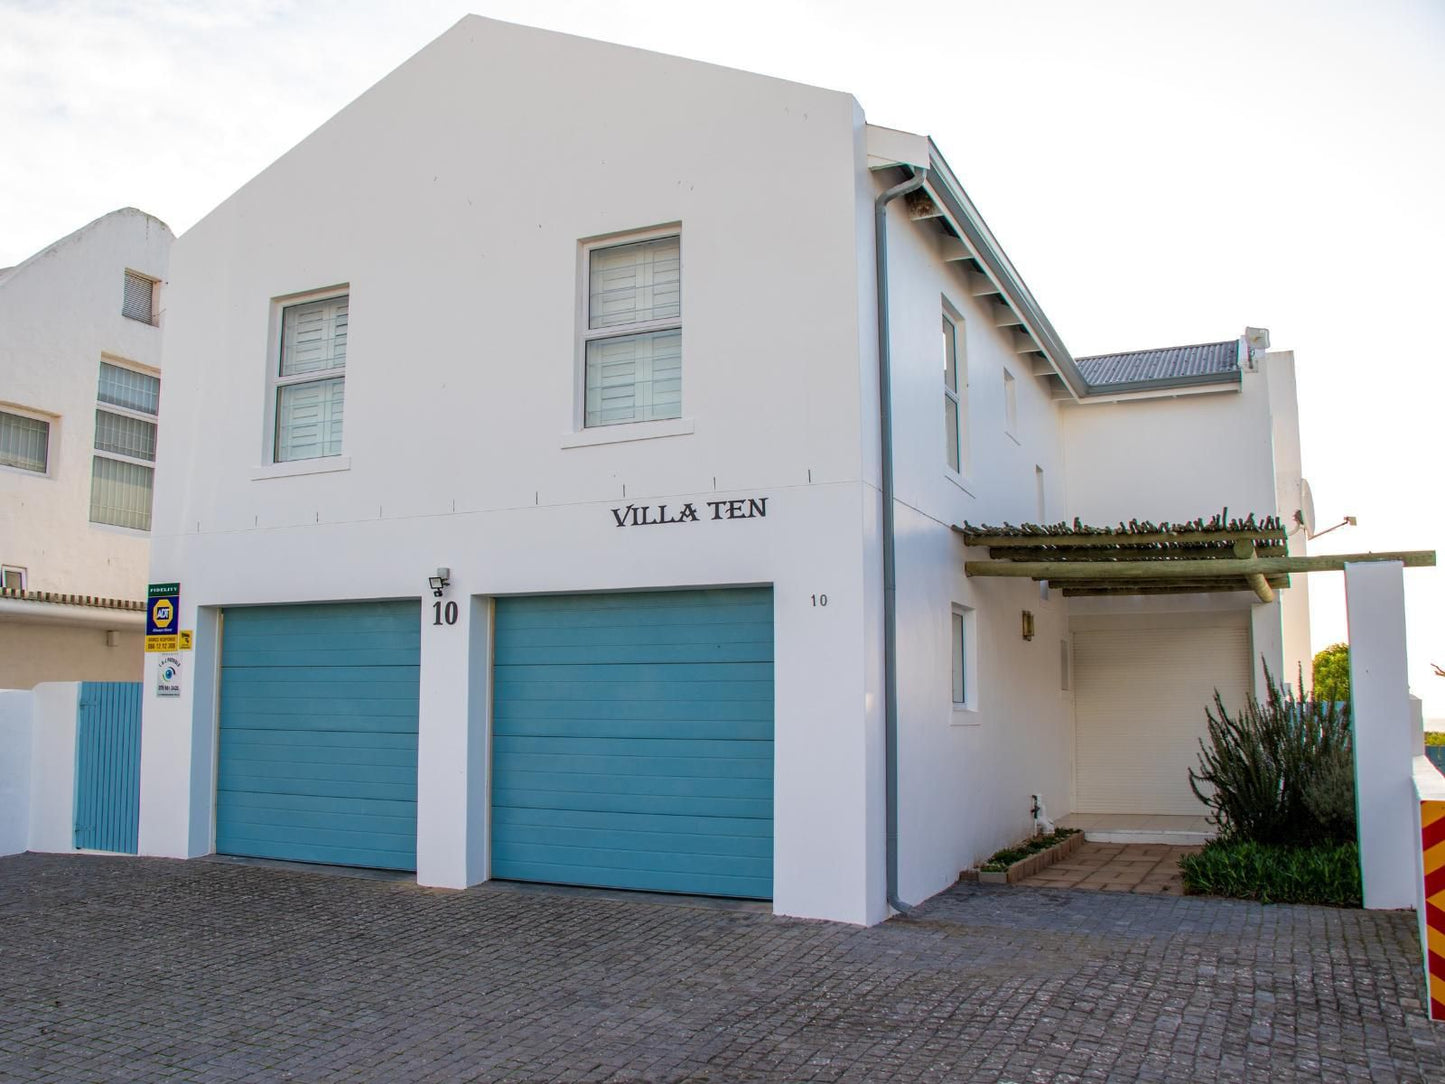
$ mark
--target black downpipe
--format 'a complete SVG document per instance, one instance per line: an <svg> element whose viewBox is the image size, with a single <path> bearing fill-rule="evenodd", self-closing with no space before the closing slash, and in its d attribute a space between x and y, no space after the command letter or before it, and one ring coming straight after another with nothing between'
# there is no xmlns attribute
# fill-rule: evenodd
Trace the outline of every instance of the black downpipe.
<svg viewBox="0 0 1445 1084"><path fill-rule="evenodd" d="M887 206L892 200L923 187L927 172L912 166L913 176L881 193L875 200L875 239L881 463L881 482L884 612L884 676L886 811L887 904L898 912L908 914L912 908L898 899L898 765L896 583L891 359L887 257Z"/></svg>

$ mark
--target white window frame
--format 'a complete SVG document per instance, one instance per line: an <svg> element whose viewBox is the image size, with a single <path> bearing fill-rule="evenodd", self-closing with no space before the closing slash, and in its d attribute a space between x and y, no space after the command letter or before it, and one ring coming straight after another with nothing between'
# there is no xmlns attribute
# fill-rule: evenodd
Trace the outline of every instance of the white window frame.
<svg viewBox="0 0 1445 1084"><path fill-rule="evenodd" d="M576 355L574 377L574 407L571 433L564 435L563 448L689 434L694 431L693 420L686 415L686 396L680 393L679 417L590 426L586 425L586 385L587 347L591 341L672 330L682 331L686 278L680 221L666 224L585 239L579 242L576 318ZM677 237L679 252L679 315L674 318L613 325L595 329L590 328L590 273L591 255L594 251L671 237ZM684 353L680 366L684 386L686 381L686 358Z"/></svg>
<svg viewBox="0 0 1445 1084"><path fill-rule="evenodd" d="M109 354L101 354L96 371L96 391L93 410L90 448L92 468L90 474L91 486L94 487L94 459L105 458L146 468L152 472L151 513L154 514L154 485L156 461L101 449L96 446L95 412L104 412L148 423L156 427L157 451L159 447L158 402L157 412L153 414L104 401L99 398L100 364L106 364L161 380L161 372L156 368ZM87 493L87 515L90 526L148 536L150 528L138 528L89 519L89 493Z"/></svg>
<svg viewBox="0 0 1445 1084"><path fill-rule="evenodd" d="M28 586L28 573L26 567L7 564L0 564L0 587L5 587L4 579L13 573L18 573L20 580L19 588L12 588L24 592Z"/></svg>
<svg viewBox="0 0 1445 1084"><path fill-rule="evenodd" d="M1004 430L1006 435L1019 443L1018 429L1017 379L1009 368L1003 367L1004 419Z"/></svg>
<svg viewBox="0 0 1445 1084"><path fill-rule="evenodd" d="M975 609L955 602L949 610L946 636L952 725L978 725L979 715L977 614ZM963 687L963 701L954 700L953 676L960 660L962 665ZM959 643L955 633L961 624L962 633L961 660Z"/></svg>
<svg viewBox="0 0 1445 1084"><path fill-rule="evenodd" d="M56 469L54 451L57 444L56 438L60 416L39 410L0 400L0 412L45 423L47 427L46 450L46 470L37 471L22 467L5 464L0 464L0 471L13 473L33 478L54 478Z"/></svg>
<svg viewBox="0 0 1445 1084"><path fill-rule="evenodd" d="M347 374L350 367L350 299L354 293L348 282L271 298L271 313L266 364L266 401L263 413L264 428L262 457L265 465L252 473L254 479L328 472L349 469L350 459L344 454L347 443L345 420L343 424L342 452L332 455L293 460L277 461L277 410L280 390L287 386L339 378L343 380L343 404L345 403ZM348 297L348 363L339 369L323 370L286 377L280 375L285 309L301 305Z"/></svg>
<svg viewBox="0 0 1445 1084"><path fill-rule="evenodd" d="M154 327L159 327L159 316L158 295L160 284L160 280L143 272L127 267L124 272L123 283L124 289L124 278L130 276L149 281L151 285L151 294L150 313L147 319L142 319L125 312L124 301L124 292L122 298L122 313L123 317L134 322L141 323Z"/></svg>
<svg viewBox="0 0 1445 1084"><path fill-rule="evenodd" d="M946 454L944 467L948 477L966 487L971 474L971 461L968 416L968 354L966 336L966 321L958 309L943 298L941 320L950 325L953 331L952 339L955 380L955 387L949 388L946 377L946 357L943 384L945 401L951 403L957 412L957 450L959 465L956 470L948 463ZM945 453L947 448L945 430Z"/></svg>

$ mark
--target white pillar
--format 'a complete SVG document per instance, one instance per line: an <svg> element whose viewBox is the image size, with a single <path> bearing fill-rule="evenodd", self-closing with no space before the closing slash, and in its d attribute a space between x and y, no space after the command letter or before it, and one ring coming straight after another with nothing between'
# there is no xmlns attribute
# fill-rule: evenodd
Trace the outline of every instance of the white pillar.
<svg viewBox="0 0 1445 1084"><path fill-rule="evenodd" d="M1413 908L1415 901L1416 836L1411 835L1416 815L1413 770L1414 741L1407 683L1403 567L1398 561L1345 564L1360 849L1365 908L1373 909Z"/></svg>
<svg viewBox="0 0 1445 1084"><path fill-rule="evenodd" d="M142 720L140 763L139 854L149 856L187 858L210 854L214 849L217 729L221 625L220 608L188 606L183 593L178 626L194 630L194 649L176 653L181 661L180 696L160 699L156 694L157 670L162 654L146 653L141 694Z"/></svg>
<svg viewBox="0 0 1445 1084"><path fill-rule="evenodd" d="M440 624L434 598L423 598L419 708L417 819L417 883L433 887L464 888L486 878L487 807L486 723L490 651L490 599L470 598L454 587L441 602ZM454 625L445 619L455 613Z"/></svg>

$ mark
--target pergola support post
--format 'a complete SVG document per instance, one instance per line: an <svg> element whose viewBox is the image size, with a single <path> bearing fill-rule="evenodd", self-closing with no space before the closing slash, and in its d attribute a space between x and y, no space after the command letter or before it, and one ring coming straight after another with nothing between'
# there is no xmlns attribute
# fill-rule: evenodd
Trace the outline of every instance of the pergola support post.
<svg viewBox="0 0 1445 1084"><path fill-rule="evenodd" d="M1414 737L1408 691L1403 566L1400 562L1346 563L1344 570L1347 607L1359 840L1364 902L1366 909L1403 909L1417 906L1415 877L1418 842L1412 831L1418 813L1413 780Z"/></svg>

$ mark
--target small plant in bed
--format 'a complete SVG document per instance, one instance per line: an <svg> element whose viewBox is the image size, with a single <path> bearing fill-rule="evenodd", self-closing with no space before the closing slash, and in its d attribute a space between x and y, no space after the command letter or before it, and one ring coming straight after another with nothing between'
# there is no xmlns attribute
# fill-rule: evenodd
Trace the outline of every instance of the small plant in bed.
<svg viewBox="0 0 1445 1084"><path fill-rule="evenodd" d="M1065 841L1078 833L1079 829L1060 828L1049 834L1036 836L1026 841L994 853L980 868L986 872L1004 872L1013 864Z"/></svg>
<svg viewBox="0 0 1445 1084"><path fill-rule="evenodd" d="M1198 853L1188 855L1179 860L1186 892L1253 900L1263 903L1297 903L1349 907L1363 905L1358 851L1356 843L1322 843L1306 846L1269 845L1246 841L1215 840Z"/></svg>

